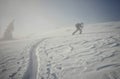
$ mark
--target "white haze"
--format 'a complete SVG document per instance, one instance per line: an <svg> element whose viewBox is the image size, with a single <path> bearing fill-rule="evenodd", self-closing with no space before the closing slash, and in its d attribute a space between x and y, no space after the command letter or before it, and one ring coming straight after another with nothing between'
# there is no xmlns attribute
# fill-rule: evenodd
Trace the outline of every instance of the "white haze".
<svg viewBox="0 0 120 79"><path fill-rule="evenodd" d="M0 22L1 32L0 37L1 37L4 31L7 27L7 26L13 19L15 20L14 27L15 25L14 36L17 38L30 37L28 36L34 35L39 33L40 35L45 33L46 32L53 30L57 28L64 27L72 27L77 22L82 22L80 21L87 22L95 22L101 19L97 19L97 17L101 17L102 15L103 14L99 11L93 10L94 6L90 3L86 1L82 0L81 1L79 5L76 1L68 0L70 1L60 0L24 0L0 0ZM81 14L78 14L79 13Z"/></svg>

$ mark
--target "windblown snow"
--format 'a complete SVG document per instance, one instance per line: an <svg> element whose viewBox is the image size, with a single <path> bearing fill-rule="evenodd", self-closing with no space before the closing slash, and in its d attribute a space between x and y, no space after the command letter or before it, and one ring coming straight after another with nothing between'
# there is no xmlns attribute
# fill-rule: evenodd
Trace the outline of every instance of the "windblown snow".
<svg viewBox="0 0 120 79"><path fill-rule="evenodd" d="M74 26L73 28L65 28L60 30L56 30L56 32L54 33L49 34L47 37L38 39L24 40L2 42L0 42L0 79L120 79L120 22L113 22L109 23L105 23L90 25L85 26L83 30L83 34L81 34L71 35L74 30Z"/></svg>

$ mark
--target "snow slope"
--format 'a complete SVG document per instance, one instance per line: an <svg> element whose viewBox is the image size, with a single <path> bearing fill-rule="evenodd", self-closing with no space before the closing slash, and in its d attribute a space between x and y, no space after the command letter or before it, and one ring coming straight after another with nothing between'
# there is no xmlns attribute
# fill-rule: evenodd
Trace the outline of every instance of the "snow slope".
<svg viewBox="0 0 120 79"><path fill-rule="evenodd" d="M113 34L109 36L104 34L97 35L97 34L85 36L84 34L79 36L78 35L74 36L63 37L59 37L55 38L47 39L43 42L40 45L38 49L39 61L40 65L39 70L39 78L37 79L120 79L120 48L120 36L116 34Z"/></svg>
<svg viewBox="0 0 120 79"><path fill-rule="evenodd" d="M105 23L90 25L86 25L86 27L84 27L83 34L79 35L80 34L77 34L73 36L71 35L72 33L75 29L70 27L71 28L65 28L57 30L54 32L50 34L50 33L46 35L48 37L40 39L25 40L9 42L1 42L0 45L0 79L120 79L120 22L112 22L110 23Z"/></svg>
<svg viewBox="0 0 120 79"><path fill-rule="evenodd" d="M17 41L12 41L0 42L0 79L22 79L24 73L27 68L29 60L29 51L31 47L36 41L34 40L35 41L31 40L21 40Z"/></svg>

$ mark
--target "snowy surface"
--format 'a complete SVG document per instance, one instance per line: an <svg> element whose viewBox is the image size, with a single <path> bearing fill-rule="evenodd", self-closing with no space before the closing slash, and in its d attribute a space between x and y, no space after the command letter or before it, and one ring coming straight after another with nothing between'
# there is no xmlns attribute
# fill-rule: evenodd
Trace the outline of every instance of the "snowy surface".
<svg viewBox="0 0 120 79"><path fill-rule="evenodd" d="M67 28L56 30L57 31L50 34L50 33L44 38L39 39L25 40L12 41L4 42L0 42L0 79L120 79L120 22L113 22L109 23L104 23L91 25L87 25L84 29L82 34L81 35L77 34L73 36L71 35L72 33L75 29L70 27L71 28Z"/></svg>

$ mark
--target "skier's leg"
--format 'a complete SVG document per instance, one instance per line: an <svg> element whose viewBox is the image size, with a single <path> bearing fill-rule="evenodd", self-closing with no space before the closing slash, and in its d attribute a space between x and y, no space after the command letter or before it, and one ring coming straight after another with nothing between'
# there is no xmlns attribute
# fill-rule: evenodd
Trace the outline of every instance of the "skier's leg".
<svg viewBox="0 0 120 79"><path fill-rule="evenodd" d="M82 34L82 29L79 29L80 33L78 34Z"/></svg>
<svg viewBox="0 0 120 79"><path fill-rule="evenodd" d="M77 29L71 34L73 35L79 30Z"/></svg>

